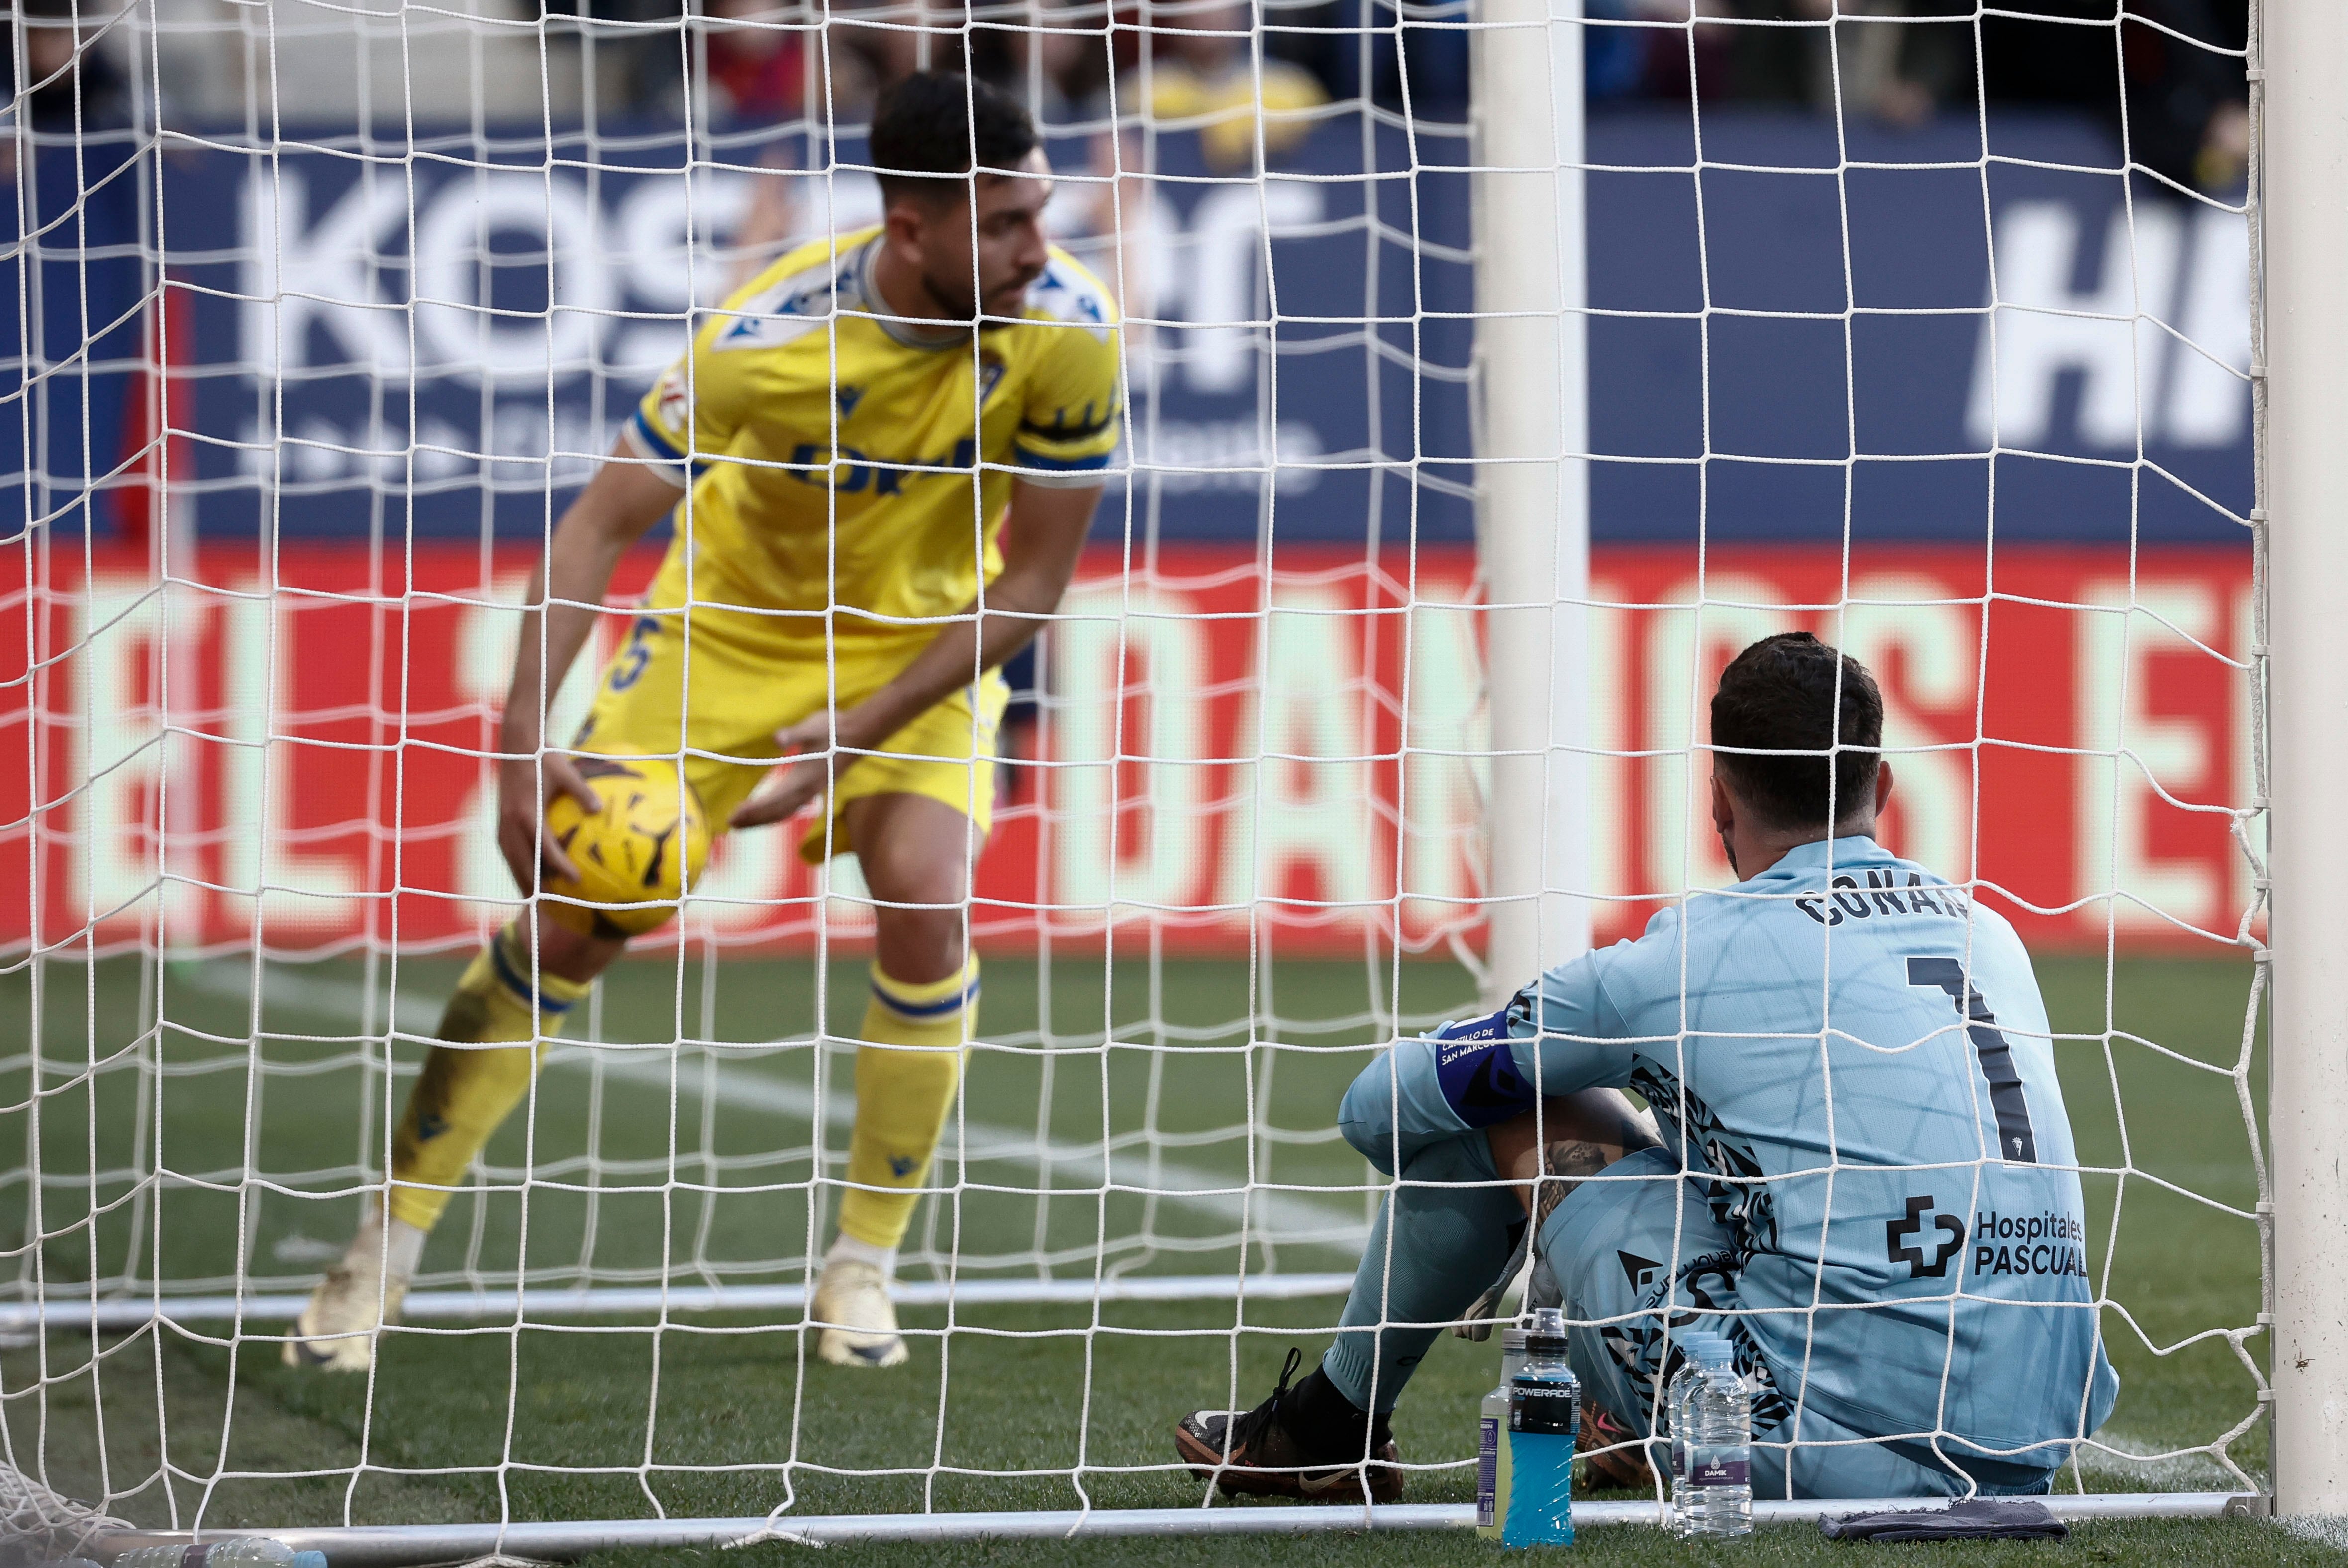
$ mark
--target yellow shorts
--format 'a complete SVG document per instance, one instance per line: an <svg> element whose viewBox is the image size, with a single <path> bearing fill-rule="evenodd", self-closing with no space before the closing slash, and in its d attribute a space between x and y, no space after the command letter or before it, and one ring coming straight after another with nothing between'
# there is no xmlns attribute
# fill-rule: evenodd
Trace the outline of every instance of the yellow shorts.
<svg viewBox="0 0 2348 1568"><path fill-rule="evenodd" d="M695 609L688 645L680 614L641 614L602 676L593 707L573 742L577 750L605 757L682 757L685 778L700 795L713 833L724 831L733 810L755 790L778 755L773 734L825 708L846 709L877 690L906 665L923 645L899 641L880 648L839 641L828 665L819 645L802 658L778 657L770 645L746 639L726 613ZM800 854L809 864L853 850L842 813L850 801L881 794L911 793L936 799L972 818L982 838L991 830L997 732L1010 693L999 671L991 671L924 712L843 773L829 794L829 816L818 815L801 841Z"/></svg>

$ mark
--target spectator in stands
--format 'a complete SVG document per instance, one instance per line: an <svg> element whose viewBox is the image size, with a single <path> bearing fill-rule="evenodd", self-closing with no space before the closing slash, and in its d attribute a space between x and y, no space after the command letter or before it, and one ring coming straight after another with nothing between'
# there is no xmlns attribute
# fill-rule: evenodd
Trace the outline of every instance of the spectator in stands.
<svg viewBox="0 0 2348 1568"><path fill-rule="evenodd" d="M1980 80L1992 105L2071 108L2096 116L2127 139L2131 160L2178 186L2219 191L2239 185L2248 153L2241 59L2247 12L2238 0L2018 0L1976 21L1972 0L1585 0L1593 21L1585 46L1593 102L1698 97L1712 101L1797 107L1907 125L1973 107Z"/></svg>
<svg viewBox="0 0 2348 1568"><path fill-rule="evenodd" d="M1696 95L1706 99L1795 108L1912 124L1928 118L1952 92L1970 97L1972 57L1970 27L1939 26L1919 19L1942 15L1956 0L1694 0L1692 18L1690 0L1593 0L1593 14L1681 26L1641 30L1612 29L1611 49L1623 52L1630 38L1643 37L1646 44L1644 87L1651 97L1684 98L1693 68ZM1615 66L1610 84L1621 97L1636 90L1626 69Z"/></svg>
<svg viewBox="0 0 2348 1568"><path fill-rule="evenodd" d="M1583 47L1589 103L1594 105L1644 97L1649 71L1649 56L1658 30L1630 25L1646 19L1632 0L1587 0L1584 15L1594 25L1585 28Z"/></svg>
<svg viewBox="0 0 2348 1568"><path fill-rule="evenodd" d="M1819 106L1906 125L1921 124L1949 100L1969 100L1974 74L1970 4L1960 9L1958 0L1802 0L1803 10L1822 20L1834 20L1831 40L1823 27L1814 35L1818 66L1814 77ZM1961 15L1968 19L1937 24L1928 18Z"/></svg>
<svg viewBox="0 0 2348 1568"><path fill-rule="evenodd" d="M1311 112L1327 102L1327 93L1311 71L1255 46L1255 26L1247 5L1225 0L1177 0L1157 10L1143 36L1147 69L1136 68L1119 105L1143 110L1160 126L1181 125L1197 129L1210 163L1227 169L1248 166L1254 159L1260 131L1265 154L1275 159L1308 136L1314 122Z"/></svg>
<svg viewBox="0 0 2348 1568"><path fill-rule="evenodd" d="M707 9L706 50L708 81L714 108L729 113L737 120L776 124L800 119L805 111L808 72L808 30L814 20L798 0L710 0Z"/></svg>
<svg viewBox="0 0 2348 1568"><path fill-rule="evenodd" d="M1415 0L1399 14L1395 0L1337 0L1298 15L1304 31L1283 35L1295 42L1299 62L1314 70L1334 98L1347 101L1365 99L1399 113L1406 103L1415 119L1455 124L1465 120L1470 88L1470 8L1466 0ZM1267 35L1267 50L1279 36Z"/></svg>
<svg viewBox="0 0 2348 1568"><path fill-rule="evenodd" d="M8 86L22 119L36 131L68 133L123 126L129 119L129 83L120 67L88 33L98 17L87 0L77 15L74 0L18 0L24 43L21 59L16 53L16 28L7 28Z"/></svg>
<svg viewBox="0 0 2348 1568"><path fill-rule="evenodd" d="M2241 57L2248 15L2240 0L2122 0L2119 48L2106 29L2076 24L2114 19L2116 0L2021 0L1980 23L1986 88L1991 100L2075 106L2106 119L2116 136L2124 130L2131 160L2179 185L2220 191L2239 184L2247 153L2246 91Z"/></svg>
<svg viewBox="0 0 2348 1568"><path fill-rule="evenodd" d="M969 50L972 74L1025 103L1041 127L1063 126L1080 117L1079 105L1108 80L1109 41L1105 15L1097 6L1079 6L1066 0L1039 0L1032 6L983 8L975 13Z"/></svg>

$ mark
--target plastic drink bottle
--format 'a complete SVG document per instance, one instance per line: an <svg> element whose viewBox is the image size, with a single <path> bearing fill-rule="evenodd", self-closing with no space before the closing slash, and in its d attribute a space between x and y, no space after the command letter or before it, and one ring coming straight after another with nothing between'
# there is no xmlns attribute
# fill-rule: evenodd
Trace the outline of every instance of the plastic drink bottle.
<svg viewBox="0 0 2348 1568"><path fill-rule="evenodd" d="M1667 1384L1660 1413L1669 1436L1670 1496L1673 1532L1677 1534L1684 1522L1686 1496L1684 1407L1686 1392L1697 1373L1705 1346L1723 1342L1711 1331L1696 1330L1681 1336L1682 1365Z"/></svg>
<svg viewBox="0 0 2348 1568"><path fill-rule="evenodd" d="M1502 1367L1499 1384L1483 1398L1480 1412L1477 1534L1484 1539L1498 1540L1502 1536L1511 1475L1508 1427L1511 1384L1524 1363L1527 1331L1517 1326L1502 1329Z"/></svg>
<svg viewBox="0 0 2348 1568"><path fill-rule="evenodd" d="M115 1556L114 1568L327 1568L324 1553L314 1551L296 1552L281 1542L264 1537L236 1537L196 1544L149 1545L129 1549Z"/></svg>
<svg viewBox="0 0 2348 1568"><path fill-rule="evenodd" d="M1526 1337L1526 1361L1510 1384L1509 1432L1510 1460L1509 1503L1501 1537L1504 1547L1571 1543L1574 1538L1571 1513L1572 1470L1579 1424L1581 1389L1568 1358L1569 1345L1562 1314L1555 1308L1541 1308Z"/></svg>
<svg viewBox="0 0 2348 1568"><path fill-rule="evenodd" d="M1687 1504L1681 1513L1686 1522L1679 1533L1687 1540L1738 1538L1751 1533L1750 1448L1750 1398L1724 1344L1716 1353L1708 1347L1699 1373L1687 1389L1683 1418L1687 1467Z"/></svg>
<svg viewBox="0 0 2348 1568"><path fill-rule="evenodd" d="M1708 1368L1727 1367L1733 1373L1734 1351L1723 1335L1701 1330L1687 1340L1686 1359L1669 1393L1666 1414L1673 1426L1671 1456L1673 1468L1672 1532L1684 1539L1689 1526L1688 1439L1688 1399Z"/></svg>

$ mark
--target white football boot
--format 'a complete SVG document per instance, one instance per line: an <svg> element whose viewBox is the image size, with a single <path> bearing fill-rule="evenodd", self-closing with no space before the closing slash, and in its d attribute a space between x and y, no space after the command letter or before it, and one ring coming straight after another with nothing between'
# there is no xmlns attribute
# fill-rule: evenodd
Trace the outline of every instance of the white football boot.
<svg viewBox="0 0 2348 1568"><path fill-rule="evenodd" d="M810 1318L822 1325L817 1350L820 1359L839 1366L884 1367L907 1362L910 1354L900 1333L886 1272L871 1263L833 1256L826 1258L816 1289Z"/></svg>
<svg viewBox="0 0 2348 1568"><path fill-rule="evenodd" d="M399 1221L389 1222L388 1249L379 1215L371 1203L368 1215L344 1258L316 1287L281 1352L285 1366L336 1372L366 1373L373 1365L377 1331L383 1323L396 1323L427 1233Z"/></svg>

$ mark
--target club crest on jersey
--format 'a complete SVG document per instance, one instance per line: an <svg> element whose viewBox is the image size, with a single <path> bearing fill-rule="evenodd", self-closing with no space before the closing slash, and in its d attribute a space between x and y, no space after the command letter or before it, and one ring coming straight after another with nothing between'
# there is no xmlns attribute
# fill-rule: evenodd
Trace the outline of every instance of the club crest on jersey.
<svg viewBox="0 0 2348 1568"><path fill-rule="evenodd" d="M983 364L980 372L978 403L983 408L1006 374L1007 367L1004 362L989 356Z"/></svg>
<svg viewBox="0 0 2348 1568"><path fill-rule="evenodd" d="M686 428L689 416L690 396L685 365L679 364L672 366L664 373L658 383L656 406L659 421L664 428L674 433L682 433Z"/></svg>
<svg viewBox="0 0 2348 1568"><path fill-rule="evenodd" d="M804 272L784 279L738 305L734 322L717 333L710 345L716 352L779 346L822 325L829 316L836 281L828 273L809 284Z"/></svg>
<svg viewBox="0 0 2348 1568"><path fill-rule="evenodd" d="M863 388L842 385L836 389L835 397L840 416L844 419L852 417L864 394Z"/></svg>

